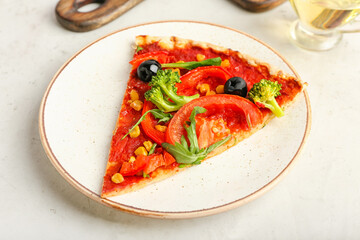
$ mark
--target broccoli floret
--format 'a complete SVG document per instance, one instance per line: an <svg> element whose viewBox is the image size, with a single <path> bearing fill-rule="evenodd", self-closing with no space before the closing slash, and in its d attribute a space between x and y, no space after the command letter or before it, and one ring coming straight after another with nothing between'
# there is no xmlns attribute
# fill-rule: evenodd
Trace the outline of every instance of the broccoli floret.
<svg viewBox="0 0 360 240"><path fill-rule="evenodd" d="M146 92L144 96L145 96L146 100L150 101L156 105L159 109L165 112L169 112L176 111L180 108L177 105L167 100L164 96L160 89L161 88L153 87L148 91Z"/></svg>
<svg viewBox="0 0 360 240"><path fill-rule="evenodd" d="M275 82L270 81L270 80L263 79L259 82L254 84L251 90L249 91L248 95L254 102L257 106L261 107L265 107L269 109L278 117L282 117L284 114L283 110L281 108L278 104L275 98L276 97L280 95L281 85L277 81Z"/></svg>
<svg viewBox="0 0 360 240"><path fill-rule="evenodd" d="M155 77L154 75L149 85L153 87L145 93L146 100L150 101L156 105L157 107L165 112L169 112L176 111L182 107L182 106L190 101L199 97L199 93L192 96L179 96L177 93L177 89L175 85L177 83L181 83L180 78L177 72L173 72L172 70L159 70Z"/></svg>

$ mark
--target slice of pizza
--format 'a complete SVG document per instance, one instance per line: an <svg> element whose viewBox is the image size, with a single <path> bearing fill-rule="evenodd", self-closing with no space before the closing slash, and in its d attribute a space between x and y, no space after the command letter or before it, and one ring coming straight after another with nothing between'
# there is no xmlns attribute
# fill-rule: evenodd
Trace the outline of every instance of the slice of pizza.
<svg viewBox="0 0 360 240"><path fill-rule="evenodd" d="M173 37L136 36L136 50L130 63L132 68L111 143L110 151L102 188L102 197L108 197L122 194L139 189L147 185L161 180L189 167L197 164L230 148L260 129L274 116L282 117L285 107L289 105L303 89L304 85L300 80L284 74L280 71L274 71L268 64L262 63L239 52L207 43Z"/></svg>

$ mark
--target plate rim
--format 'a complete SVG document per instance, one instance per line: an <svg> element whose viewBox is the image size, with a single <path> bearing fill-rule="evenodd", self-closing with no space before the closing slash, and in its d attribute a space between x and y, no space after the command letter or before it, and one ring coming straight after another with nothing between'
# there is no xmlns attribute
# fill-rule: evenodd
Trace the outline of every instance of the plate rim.
<svg viewBox="0 0 360 240"><path fill-rule="evenodd" d="M312 120L312 112L309 97L305 88L303 91L307 112L307 118L305 127L305 131L300 144L296 152L287 165L283 168L281 172L265 185L253 192L242 198L220 205L209 208L187 211L158 211L139 208L116 202L106 198L101 198L101 196L87 188L70 175L62 165L53 152L48 141L45 128L44 116L47 99L54 83L65 68L81 53L96 43L110 36L126 30L143 26L148 25L166 23L191 23L208 25L230 30L248 37L258 42L266 47L278 56L289 68L296 77L301 80L299 75L291 64L277 51L264 42L249 34L234 28L218 24L203 21L183 20L164 20L162 21L155 21L137 24L123 28L107 34L91 42L71 56L59 69L55 74L48 85L41 101L39 112L39 132L41 142L47 156L52 164L64 179L79 191L88 197L102 204L112 208L133 214L143 216L155 218L182 219L200 217L216 214L236 208L259 197L271 189L291 170L304 146L310 132Z"/></svg>

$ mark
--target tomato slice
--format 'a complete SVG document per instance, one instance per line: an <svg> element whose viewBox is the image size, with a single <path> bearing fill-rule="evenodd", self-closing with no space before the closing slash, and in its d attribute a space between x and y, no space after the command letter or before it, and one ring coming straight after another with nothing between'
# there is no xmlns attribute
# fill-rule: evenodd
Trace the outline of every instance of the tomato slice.
<svg viewBox="0 0 360 240"><path fill-rule="evenodd" d="M124 176L132 176L138 173L143 170L146 166L149 160L147 156L142 155L138 155L140 156L137 156L135 161L131 162L124 162L120 170L120 174L121 174Z"/></svg>
<svg viewBox="0 0 360 240"><path fill-rule="evenodd" d="M214 143L221 140L229 135L231 132L223 118L209 119L203 117L199 117L195 120L197 121L196 127L196 131L198 138L198 142L200 150L201 149L205 147L205 148Z"/></svg>
<svg viewBox="0 0 360 240"><path fill-rule="evenodd" d="M210 90L214 90L219 85L224 85L229 78L233 77L231 73L230 73L222 67L218 66L207 66L203 67L199 67L195 69L188 72L181 77L181 83L177 84L178 92L179 95L193 95L199 93L197 86L205 83L209 84Z"/></svg>
<svg viewBox="0 0 360 240"><path fill-rule="evenodd" d="M163 152L164 158L165 167L166 166L170 166L168 165L172 164L176 162L176 159L169 153L165 151Z"/></svg>
<svg viewBox="0 0 360 240"><path fill-rule="evenodd" d="M170 154L165 151L163 152L165 153L154 154L147 156L142 155L138 156L134 162L124 162L122 165L120 172L123 176L133 176L141 172L142 171L146 174L148 174L152 172L158 168L163 166L167 166L175 162L176 161Z"/></svg>
<svg viewBox="0 0 360 240"><path fill-rule="evenodd" d="M132 66L133 64L133 69L137 68L142 62L148 60L152 59L156 60L160 63L166 63L168 60L168 55L169 53L165 51L157 51L155 52L149 52L142 54L141 54L134 56L133 60L129 62Z"/></svg>
<svg viewBox="0 0 360 240"><path fill-rule="evenodd" d="M154 118L152 114L147 114L145 118L141 123L141 125L145 134L158 144L161 145L164 141L165 143L165 132L158 131L155 127L156 126L158 121ZM155 105L149 101L146 101L145 99L142 112L142 115L149 110L154 109L155 107Z"/></svg>
<svg viewBox="0 0 360 240"><path fill-rule="evenodd" d="M193 100L182 107L174 116L168 126L166 133L166 142L173 144L180 141L182 135L186 136L186 132L183 126L186 121L188 121L192 111L195 106L199 106L208 110L205 113L199 114L195 117L197 124L202 125L197 127L197 131L206 130L208 134L197 133L198 137L201 136L199 140L199 146L203 147L207 147L211 144L217 141L217 137L222 138L230 133L234 133L251 130L263 121L263 116L261 112L257 107L257 106L247 99L235 95L221 94L206 96ZM217 135L220 125L223 125L222 130L220 127L220 135ZM217 128L215 132L215 128L209 129L208 128L213 126ZM205 126L206 128L201 129L201 126ZM202 137L205 140L200 141ZM211 125L212 120L214 125Z"/></svg>
<svg viewBox="0 0 360 240"><path fill-rule="evenodd" d="M162 154L153 154L147 157L148 161L148 162L143 171L144 171L144 173L148 174L155 170L159 167L164 166L165 164L164 158Z"/></svg>

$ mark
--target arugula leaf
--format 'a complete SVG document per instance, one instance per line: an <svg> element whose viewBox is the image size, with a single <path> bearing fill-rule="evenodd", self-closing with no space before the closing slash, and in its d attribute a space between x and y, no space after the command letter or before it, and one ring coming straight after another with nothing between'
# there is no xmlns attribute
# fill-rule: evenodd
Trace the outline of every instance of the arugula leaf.
<svg viewBox="0 0 360 240"><path fill-rule="evenodd" d="M205 59L207 60L199 61L186 62L178 63L166 63L160 65L164 68L180 68L190 70L194 69L198 67L205 66L220 66L222 61L220 57L216 57L218 58Z"/></svg>
<svg viewBox="0 0 360 240"><path fill-rule="evenodd" d="M161 122L168 122L173 116L172 114L168 113L164 113L162 110L158 109L153 109L151 110L150 110L153 115L156 119L160 119L158 120L159 124ZM144 116L146 114L145 112Z"/></svg>
<svg viewBox="0 0 360 240"><path fill-rule="evenodd" d="M228 141L231 137L231 135L228 136L222 140L219 141L209 146L206 150L206 155L213 151L215 149Z"/></svg>
<svg viewBox="0 0 360 240"><path fill-rule="evenodd" d="M135 46L138 47L136 49L136 53L142 50L143 50L143 48L139 46Z"/></svg>
<svg viewBox="0 0 360 240"><path fill-rule="evenodd" d="M199 152L199 148L198 143L196 132L196 124L195 117L197 114L206 112L206 109L201 107L195 106L191 114L189 119L190 121L189 127L188 128L185 124L184 127L187 132L188 137L190 144L190 152L197 153Z"/></svg>
<svg viewBox="0 0 360 240"><path fill-rule="evenodd" d="M155 118L160 120L157 122L168 122L173 116L169 113L165 113L159 109L151 109L153 110L149 110L143 114L139 120L135 124L128 132L128 133L123 136L121 140L122 140L137 126L143 121L148 113L152 113Z"/></svg>
<svg viewBox="0 0 360 240"><path fill-rule="evenodd" d="M205 158L206 156L207 155L204 156L200 155L190 152L188 148L182 147L184 146L176 142L175 145L172 145L168 143L162 143L162 145L165 149L167 151L172 155L173 155L176 160L178 163L189 164L195 163L198 159L202 157Z"/></svg>
<svg viewBox="0 0 360 240"><path fill-rule="evenodd" d="M187 149L188 147L188 145L184 135L182 135L181 138L181 143L183 147Z"/></svg>
<svg viewBox="0 0 360 240"><path fill-rule="evenodd" d="M189 118L190 122L189 122L188 126L184 125L185 130L186 129L190 146L188 144L186 140L184 134L181 138L180 143L177 142L173 145L168 143L162 143L162 145L169 153L173 155L177 162L180 163L179 167L184 167L187 165L201 164L201 160L205 159L208 154L215 149L228 141L232 137L230 135L223 139L213 144L207 148L199 149L196 131L196 125L195 116L200 113L205 113L206 109L201 107L195 106Z"/></svg>
<svg viewBox="0 0 360 240"><path fill-rule="evenodd" d="M152 155L150 154L154 153L155 149L157 145L156 143L153 143L148 153L148 155Z"/></svg>

